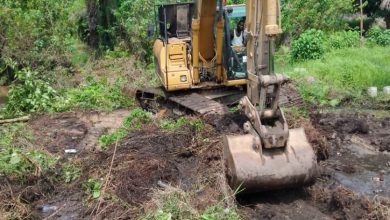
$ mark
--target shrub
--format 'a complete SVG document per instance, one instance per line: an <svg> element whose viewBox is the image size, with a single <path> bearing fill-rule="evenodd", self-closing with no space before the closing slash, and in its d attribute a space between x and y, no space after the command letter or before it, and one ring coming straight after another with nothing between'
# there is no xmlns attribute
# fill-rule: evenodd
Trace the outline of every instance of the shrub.
<svg viewBox="0 0 390 220"><path fill-rule="evenodd" d="M0 75L2 71L2 61L8 59L12 59L16 61L18 65L15 70L21 69L21 67L29 67L34 70L39 70L40 74L47 74L51 73L60 67L66 68L70 67L69 54L69 39L71 39L75 32L73 15L78 11L83 10L72 6L81 0L66 0L62 1L48 0L32 0L28 1L22 0L0 0L0 48L1 53L0 60Z"/></svg>
<svg viewBox="0 0 390 220"><path fill-rule="evenodd" d="M27 175L27 174L39 176L44 172L53 167L56 162L57 162L57 158L52 157L44 152L36 150L32 150L25 152L19 149L13 148L8 148L0 151L0 173L11 176L15 176L22 177Z"/></svg>
<svg viewBox="0 0 390 220"><path fill-rule="evenodd" d="M354 47L358 45L360 38L359 32L355 31L339 31L341 32L336 32L330 35L327 41L327 44L330 49L338 49Z"/></svg>
<svg viewBox="0 0 390 220"><path fill-rule="evenodd" d="M123 83L120 79L113 83L110 83L107 78L102 78L98 80L92 77L88 77L85 84L77 88L68 91L66 95L69 102L69 106L64 106L62 110L76 106L85 109L110 110L117 109L121 107L128 107L133 104L133 100L122 93Z"/></svg>
<svg viewBox="0 0 390 220"><path fill-rule="evenodd" d="M7 113L12 116L16 115L20 115L24 113L37 112L47 111L52 109L54 105L56 99L59 98L56 91L50 86L48 82L43 79L39 78L39 73L26 69L24 69L15 73L15 75L17 80L21 82L21 83L11 86L9 93L9 99L6 108Z"/></svg>
<svg viewBox="0 0 390 220"><path fill-rule="evenodd" d="M368 31L367 36L368 41L379 45L382 46L389 46L390 44L390 30L380 29L382 28L377 27L373 27Z"/></svg>
<svg viewBox="0 0 390 220"><path fill-rule="evenodd" d="M282 17L283 29L285 33L293 37L294 37L307 30L314 28L326 31L343 30L347 25L346 19L343 18L344 15L353 12L354 0L328 0L324 1L312 0L282 0Z"/></svg>
<svg viewBox="0 0 390 220"><path fill-rule="evenodd" d="M318 59L323 57L325 51L324 48L323 41L324 37L324 33L320 30L311 29L301 34L299 38L297 40L293 41L291 51L292 59L295 61L303 60Z"/></svg>

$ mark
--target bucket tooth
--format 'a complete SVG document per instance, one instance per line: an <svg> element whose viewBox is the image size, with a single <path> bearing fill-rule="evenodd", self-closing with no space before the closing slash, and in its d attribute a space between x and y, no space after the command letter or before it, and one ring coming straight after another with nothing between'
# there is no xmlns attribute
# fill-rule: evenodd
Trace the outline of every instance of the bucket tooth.
<svg viewBox="0 0 390 220"><path fill-rule="evenodd" d="M225 136L224 143L224 156L227 176L229 184L233 189L242 188L244 193L253 192L257 192L281 189L308 185L313 183L318 173L317 168L316 156L306 137L305 133L303 129L293 129L289 131L289 137L286 148L280 149L264 149L260 150L256 145L256 136L251 134L236 136Z"/></svg>

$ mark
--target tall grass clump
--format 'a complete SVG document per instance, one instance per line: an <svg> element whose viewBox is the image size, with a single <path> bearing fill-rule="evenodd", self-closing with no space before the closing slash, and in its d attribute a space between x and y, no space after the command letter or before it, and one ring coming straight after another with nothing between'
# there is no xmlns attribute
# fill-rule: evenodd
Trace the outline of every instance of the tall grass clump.
<svg viewBox="0 0 390 220"><path fill-rule="evenodd" d="M336 105L345 98L351 99L360 98L363 93L368 87L373 86L381 88L390 84L390 68L389 61L390 59L389 48L377 46L369 47L364 46L360 48L355 47L333 50L325 54L321 60L310 60L282 67L282 71L288 73L291 77L299 82L298 86L301 93L306 100L312 103L326 105ZM315 77L315 82L308 82L307 77Z"/></svg>

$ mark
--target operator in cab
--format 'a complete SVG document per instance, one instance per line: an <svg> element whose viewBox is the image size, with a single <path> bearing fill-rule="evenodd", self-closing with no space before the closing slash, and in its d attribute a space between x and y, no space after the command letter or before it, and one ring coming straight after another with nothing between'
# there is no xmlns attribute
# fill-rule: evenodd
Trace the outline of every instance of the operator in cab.
<svg viewBox="0 0 390 220"><path fill-rule="evenodd" d="M244 18L239 21L238 22L235 29L231 32L231 46L234 51L240 56L240 55L245 56L246 54L246 44L245 27L245 18Z"/></svg>
<svg viewBox="0 0 390 220"><path fill-rule="evenodd" d="M231 41L232 47L244 47L245 38L244 35L244 24L245 24L244 20L240 20L237 24L236 28L235 28L231 34Z"/></svg>

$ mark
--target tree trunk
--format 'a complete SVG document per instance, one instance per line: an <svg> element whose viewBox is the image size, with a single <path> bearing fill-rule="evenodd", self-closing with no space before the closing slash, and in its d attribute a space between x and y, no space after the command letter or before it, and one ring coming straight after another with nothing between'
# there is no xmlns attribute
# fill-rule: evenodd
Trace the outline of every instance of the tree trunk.
<svg viewBox="0 0 390 220"><path fill-rule="evenodd" d="M93 48L97 48L99 45L99 38L97 29L98 23L98 9L97 0L86 0L87 7L88 23L88 32L89 30L88 39L88 45Z"/></svg>
<svg viewBox="0 0 390 220"><path fill-rule="evenodd" d="M387 28L388 29L390 29L390 14L389 12L386 16L385 14L385 20Z"/></svg>

